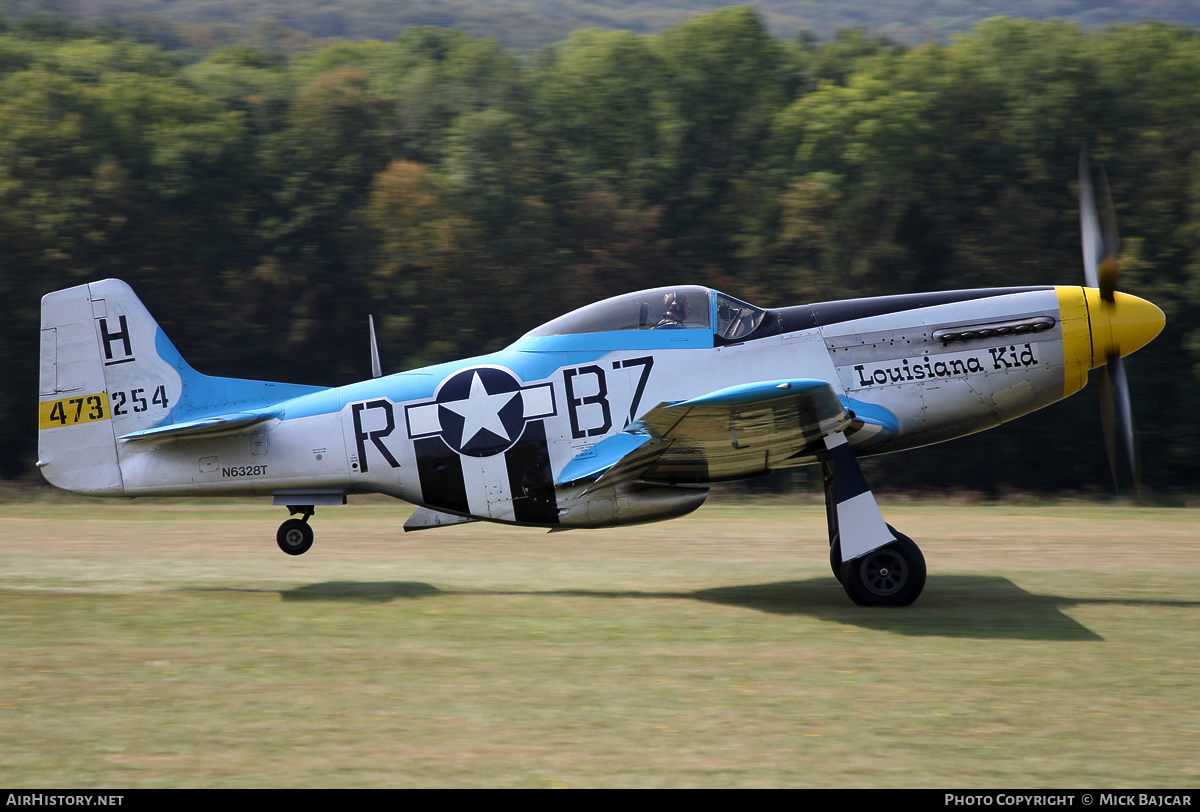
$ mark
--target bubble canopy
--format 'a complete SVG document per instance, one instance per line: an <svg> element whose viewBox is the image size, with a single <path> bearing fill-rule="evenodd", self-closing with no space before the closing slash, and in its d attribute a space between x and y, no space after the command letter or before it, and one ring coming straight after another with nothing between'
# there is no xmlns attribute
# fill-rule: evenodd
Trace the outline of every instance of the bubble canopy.
<svg viewBox="0 0 1200 812"><path fill-rule="evenodd" d="M527 333L525 338L648 330L710 330L726 339L735 340L751 333L763 319L765 311L726 295L700 286L678 286L650 289L615 297L583 307L553 320Z"/></svg>

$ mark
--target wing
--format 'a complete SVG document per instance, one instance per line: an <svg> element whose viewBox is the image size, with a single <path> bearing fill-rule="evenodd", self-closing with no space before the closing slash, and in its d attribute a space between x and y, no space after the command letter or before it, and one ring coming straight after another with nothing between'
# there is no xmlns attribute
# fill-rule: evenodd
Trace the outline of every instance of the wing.
<svg viewBox="0 0 1200 812"><path fill-rule="evenodd" d="M850 428L853 420L827 381L807 379L756 382L722 389L683 402L658 404L625 431L596 444L566 465L556 481L563 486L590 482L588 492L615 482L639 478L670 482L711 482L759 475L790 464L816 450L825 435Z"/></svg>

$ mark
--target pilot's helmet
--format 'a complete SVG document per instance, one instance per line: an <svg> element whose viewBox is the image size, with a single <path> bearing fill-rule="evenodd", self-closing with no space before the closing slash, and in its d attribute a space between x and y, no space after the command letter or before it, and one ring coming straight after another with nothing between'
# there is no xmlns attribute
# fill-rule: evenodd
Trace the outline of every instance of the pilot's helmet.
<svg viewBox="0 0 1200 812"><path fill-rule="evenodd" d="M690 311L690 307L686 295L677 291L669 291L664 296L664 317L680 322L685 320Z"/></svg>

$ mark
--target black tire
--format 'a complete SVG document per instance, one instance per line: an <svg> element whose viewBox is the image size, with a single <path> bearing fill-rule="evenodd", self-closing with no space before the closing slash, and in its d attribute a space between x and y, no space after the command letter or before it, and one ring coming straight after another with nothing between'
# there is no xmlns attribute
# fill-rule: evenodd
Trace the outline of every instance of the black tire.
<svg viewBox="0 0 1200 812"><path fill-rule="evenodd" d="M841 570L842 566L840 544L838 537L836 535L830 546L830 551L829 556L831 569L836 579L841 583L842 577Z"/></svg>
<svg viewBox="0 0 1200 812"><path fill-rule="evenodd" d="M841 581L846 592L854 603L861 606L907 606L912 604L922 592L926 579L926 565L923 555L917 545L909 538L893 530L896 540L885 546L843 564Z"/></svg>
<svg viewBox="0 0 1200 812"><path fill-rule="evenodd" d="M277 533L277 543L281 550L290 555L294 556L303 554L311 548L314 538L313 530L309 524L299 519L288 519L281 524Z"/></svg>

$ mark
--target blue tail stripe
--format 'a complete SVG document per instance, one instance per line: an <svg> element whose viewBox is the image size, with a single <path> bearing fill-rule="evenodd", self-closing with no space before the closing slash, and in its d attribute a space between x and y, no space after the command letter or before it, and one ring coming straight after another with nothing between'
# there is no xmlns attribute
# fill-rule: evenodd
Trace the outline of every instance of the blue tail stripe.
<svg viewBox="0 0 1200 812"><path fill-rule="evenodd" d="M198 373L185 361L160 327L156 334L155 345L158 355L178 371L182 380L182 393L179 403L172 408L165 425L191 420L203 415L230 411L233 406L239 411L265 407L298 397L324 391L325 387L214 377Z"/></svg>

